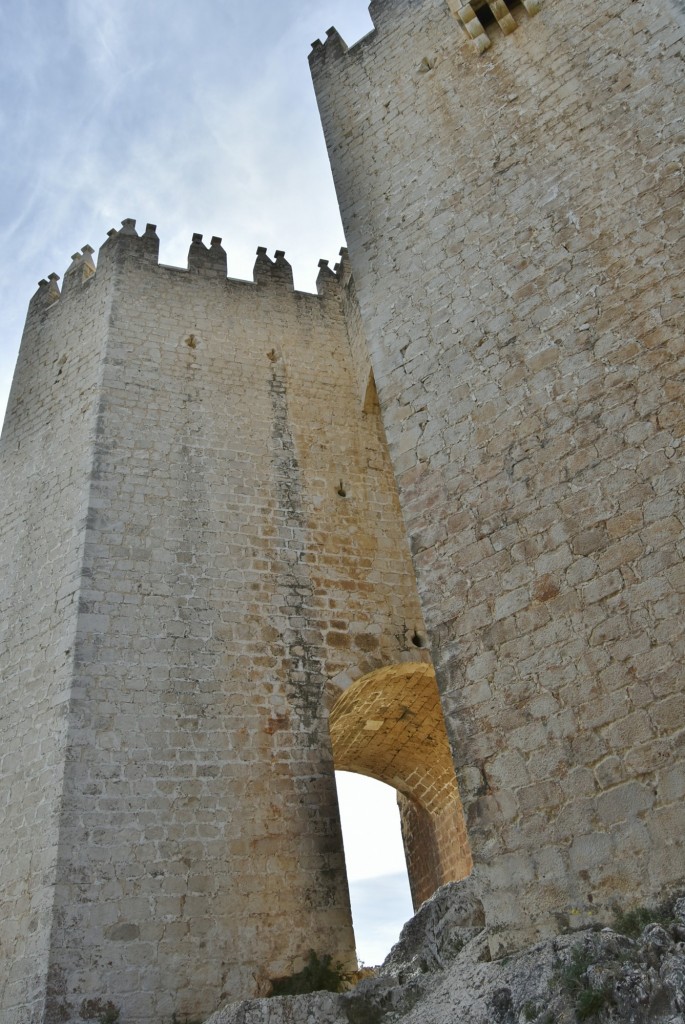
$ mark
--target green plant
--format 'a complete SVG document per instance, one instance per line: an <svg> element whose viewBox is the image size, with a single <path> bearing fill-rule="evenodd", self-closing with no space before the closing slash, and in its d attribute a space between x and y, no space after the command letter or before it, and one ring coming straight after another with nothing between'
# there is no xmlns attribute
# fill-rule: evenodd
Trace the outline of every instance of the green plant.
<svg viewBox="0 0 685 1024"><path fill-rule="evenodd" d="M201 1018L195 1018L191 1019L185 1016L183 1021L179 1018L176 1012L174 1011L172 1018L171 1024L204 1024Z"/></svg>
<svg viewBox="0 0 685 1024"><path fill-rule="evenodd" d="M538 1015L538 1009L536 1003L529 1001L524 1004L522 1010L525 1021L530 1022L534 1021Z"/></svg>
<svg viewBox="0 0 685 1024"><path fill-rule="evenodd" d="M576 996L588 987L586 972L593 962L592 953L580 946L572 948L570 962L559 970L557 977L562 989L570 995Z"/></svg>
<svg viewBox="0 0 685 1024"><path fill-rule="evenodd" d="M557 984L572 998L576 1015L578 1021L586 1021L593 1017L602 1009L610 1003L611 999L609 990L605 988L595 989L590 983L587 976L588 968L597 961L591 949L578 946L571 950L571 955L569 963L559 969L550 984Z"/></svg>
<svg viewBox="0 0 685 1024"><path fill-rule="evenodd" d="M669 924L672 918L668 910L664 905L657 907L638 907L626 912L616 907L613 911L613 929L617 932L631 938L637 938L648 924L656 923L663 925Z"/></svg>
<svg viewBox="0 0 685 1024"><path fill-rule="evenodd" d="M80 1009L80 1015L83 1020L90 1021L95 1021L99 1024L117 1024L120 1017L120 1010L110 1001L104 1002L99 998L95 998L82 1001Z"/></svg>
<svg viewBox="0 0 685 1024"><path fill-rule="evenodd" d="M349 973L345 972L340 963L333 964L331 955L325 955L321 958L311 949L306 965L298 972L290 976L272 980L272 988L270 996L292 995L305 994L317 991L341 992L349 988L351 979Z"/></svg>
<svg viewBox="0 0 685 1024"><path fill-rule="evenodd" d="M589 988L584 990L578 995L575 1005L576 1015L579 1021L584 1021L591 1018L607 1005L608 1001L608 993L604 990L598 990Z"/></svg>
<svg viewBox="0 0 685 1024"><path fill-rule="evenodd" d="M380 1024L384 1015L382 1009L365 999L356 999L349 1002L345 1007L345 1013L348 1020L348 1024Z"/></svg>

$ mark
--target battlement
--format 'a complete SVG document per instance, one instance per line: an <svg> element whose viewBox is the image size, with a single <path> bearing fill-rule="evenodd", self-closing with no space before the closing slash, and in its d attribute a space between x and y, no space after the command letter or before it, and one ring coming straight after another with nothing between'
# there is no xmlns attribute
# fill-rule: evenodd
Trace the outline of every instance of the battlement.
<svg viewBox="0 0 685 1024"><path fill-rule="evenodd" d="M326 37L323 42L319 39L314 40L311 45L312 49L310 56L310 61L317 55L337 53L343 55L351 51L359 51L365 43L373 40L377 33L382 30L385 22L390 13L391 4L386 0L371 0L368 9L369 15L373 25L372 29L349 47L334 25L326 31Z"/></svg>
<svg viewBox="0 0 685 1024"><path fill-rule="evenodd" d="M312 42L312 55L310 55L310 61L313 54L323 50L329 49L332 50L336 49L342 53L347 53L349 48L337 29L333 26L326 31L326 40L323 42L318 38Z"/></svg>
<svg viewBox="0 0 685 1024"><path fill-rule="evenodd" d="M444 6L460 29L463 40L468 42L477 54L483 54L492 45L493 29L506 36L518 29L523 14L533 18L540 11L543 0L443 0ZM383 29L391 14L389 7L393 7L392 17L397 17L398 4L391 5L385 0L372 0L368 9L374 28L350 47L334 26L326 30L326 40L314 39L309 59L311 68L332 58L343 58L352 53L355 57L364 50L364 44L371 42ZM433 69L430 57L425 57L418 70L425 71Z"/></svg>
<svg viewBox="0 0 685 1024"><path fill-rule="evenodd" d="M309 58L310 68L316 88L318 80L325 81L328 77L334 82L337 71L344 77L347 72L352 73L355 68L374 64L379 53L387 50L394 51L393 39L404 33L403 25L413 19L412 3L407 0L391 3L386 0L374 0L369 6L369 13L374 28L350 46L334 26L327 30L323 42L320 38L313 41ZM451 34L455 23L451 17L445 0L440 0L433 7L430 17L431 21L438 20L446 23ZM454 36L458 42L459 34L458 29ZM330 67L335 67L336 71L331 74Z"/></svg>
<svg viewBox="0 0 685 1024"><path fill-rule="evenodd" d="M59 287L60 275L54 272L39 281L37 290L31 300L31 308L40 307L44 309L80 290L97 276L98 272L122 259L133 258L142 266L196 276L205 279L263 288L269 286L295 292L292 265L287 261L284 250L275 250L273 260L268 255L266 246L257 247L252 281L228 277L227 256L220 237L212 236L209 246L205 245L202 234L193 234L189 248L186 268L165 265L159 262L159 240L156 225L148 223L142 235L137 232L135 219L127 218L122 221L120 229L110 229L98 253L97 266L93 258L94 250L89 244L73 255ZM343 259L331 272L328 260L321 259L318 264L317 293L303 292L314 297L323 298L349 280L348 266Z"/></svg>

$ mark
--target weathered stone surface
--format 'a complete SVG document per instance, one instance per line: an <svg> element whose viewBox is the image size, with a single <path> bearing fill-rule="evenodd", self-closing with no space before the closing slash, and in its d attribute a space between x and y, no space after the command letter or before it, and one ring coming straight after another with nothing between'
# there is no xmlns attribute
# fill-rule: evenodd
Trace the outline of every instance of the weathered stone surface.
<svg viewBox="0 0 685 1024"><path fill-rule="evenodd" d="M636 939L609 930L577 932L541 942L529 949L497 961L490 961L487 935L483 930L460 948L453 922L473 921L481 913L470 897L463 898L458 885L444 887L404 929L403 935L381 969L379 977L362 982L354 992L335 996L329 993L255 1001L227 1007L210 1018L207 1024L368 1024L508 1024L574 1024L579 1018L619 1024L681 1024L685 1019L685 945L679 937L684 915L679 907L667 913L663 923L648 924ZM578 1017L590 1005L595 1011Z"/></svg>
<svg viewBox="0 0 685 1024"><path fill-rule="evenodd" d="M402 985L409 979L419 977L428 971L433 972L444 970L456 957L464 946L483 930L486 921L482 903L472 879L466 879L440 888L420 908L416 914L403 928L399 940L384 962L379 972L381 976L395 976Z"/></svg>
<svg viewBox="0 0 685 1024"><path fill-rule="evenodd" d="M344 310L342 280L331 273L320 296L293 291L284 260L261 257L257 284L226 279L220 246L193 241L189 271L157 265L155 232L139 237L131 220L100 249L96 273L71 278L64 298L40 290L31 308L2 438L0 453L0 769L0 1016L3 1024L78 1021L83 999L112 1002L126 1024L153 1024L207 1013L231 995L259 995L274 978L299 968L312 947L352 966L355 960L328 725L329 693L382 666L429 659L410 639L423 622L376 403L364 412Z"/></svg>
<svg viewBox="0 0 685 1024"><path fill-rule="evenodd" d="M207 1024L349 1024L349 1020L340 997L334 994L322 992L310 995L246 1001L237 1006L229 1006L208 1018Z"/></svg>
<svg viewBox="0 0 685 1024"><path fill-rule="evenodd" d="M411 638L428 630L488 931L465 947L458 962L474 982L458 1012L507 1020L518 997L504 969L480 961L571 927L607 921L614 901L653 899L683 883L685 782L683 713L685 504L683 106L684 5L669 0L549 0L542 10L437 0L372 0L375 30L349 50L334 29L313 51L312 64L351 254L336 273L321 264L316 296L296 292L286 255L258 250L253 283L226 280L222 243L193 238L187 271L158 266L158 236L127 219L102 248L96 270L88 246L74 256L61 296L53 273L33 298L2 440L0 504L0 935L2 1024L74 1024L83 1001L120 1007L123 1024L158 1024L165 1016L196 1017L227 997L263 993L272 979L299 967L312 946L350 962L354 955L327 725L331 694L386 667L429 658ZM446 874L424 856L438 830L428 784L420 808L402 804L403 826L419 898ZM415 951L408 984L368 983L342 1002L347 1014L409 1013L423 986ZM636 968L615 990L618 999L674 1003ZM677 985L680 953L653 930L648 951ZM466 865L467 839L461 823L433 844ZM435 934L428 961L442 967L450 946Z"/></svg>
<svg viewBox="0 0 685 1024"><path fill-rule="evenodd" d="M683 799L674 795L685 779L682 701L685 601L679 565L685 552L684 378L685 236L682 135L684 10L671 0L548 0L533 19L511 4L519 28L511 35L484 21L477 37L492 44L480 57L460 27L489 12L477 3L467 21L444 0L373 0L374 30L349 49L333 31L310 59L371 360L460 783L474 861L479 867L494 953L553 933L561 920L594 922L629 893L649 901L683 877L685 827Z"/></svg>

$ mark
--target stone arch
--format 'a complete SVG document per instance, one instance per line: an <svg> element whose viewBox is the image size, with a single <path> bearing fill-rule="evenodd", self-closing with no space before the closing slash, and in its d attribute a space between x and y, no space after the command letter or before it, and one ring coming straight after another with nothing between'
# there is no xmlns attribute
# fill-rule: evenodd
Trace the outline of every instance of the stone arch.
<svg viewBox="0 0 685 1024"><path fill-rule="evenodd" d="M472 862L463 813L433 667L425 663L408 663L381 668L359 679L339 697L331 711L330 728L335 768L369 776L393 786L399 793L400 814L410 885L415 909L442 884L462 879L471 872Z"/></svg>

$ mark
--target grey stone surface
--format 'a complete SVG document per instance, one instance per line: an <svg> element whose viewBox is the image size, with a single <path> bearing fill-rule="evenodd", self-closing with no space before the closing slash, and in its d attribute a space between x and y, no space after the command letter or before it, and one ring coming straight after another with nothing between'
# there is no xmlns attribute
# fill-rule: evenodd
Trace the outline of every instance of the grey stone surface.
<svg viewBox="0 0 685 1024"><path fill-rule="evenodd" d="M370 8L375 30L348 48L334 31L312 49L310 60L383 418L454 753L475 864L479 865L493 954L553 934L561 921L590 924L607 919L613 901L633 894L647 903L684 879L683 647L685 523L684 398L685 222L683 216L683 20L680 8L661 0L547 0L535 17L516 7L517 31L505 35L494 22L485 29L491 46L481 57L462 27L470 9L444 0L374 0Z"/></svg>
<svg viewBox="0 0 685 1024"><path fill-rule="evenodd" d="M491 962L486 932L482 930L460 949L454 939L461 926L453 922L473 920L479 913L470 900L468 913L456 887L444 887L408 926L376 978L362 982L355 991L335 996L329 993L255 1001L227 1007L210 1018L207 1024L388 1024L524 1024L574 1024L579 1018L618 1024L682 1024L685 1019L685 944L679 937L679 911L668 913L664 923L649 923L635 939L609 930L583 931L550 939L506 958ZM442 954L436 957L435 937L442 934ZM593 1013L578 1017L590 1004L596 1006Z"/></svg>
<svg viewBox="0 0 685 1024"><path fill-rule="evenodd" d="M398 942L385 960L379 973L383 976L395 976L399 982L404 983L411 978L419 977L427 971L435 972L444 969L473 938L482 931L485 925L485 917L482 902L477 892L478 887L472 877L462 881L443 886L419 908L418 912L404 926Z"/></svg>

